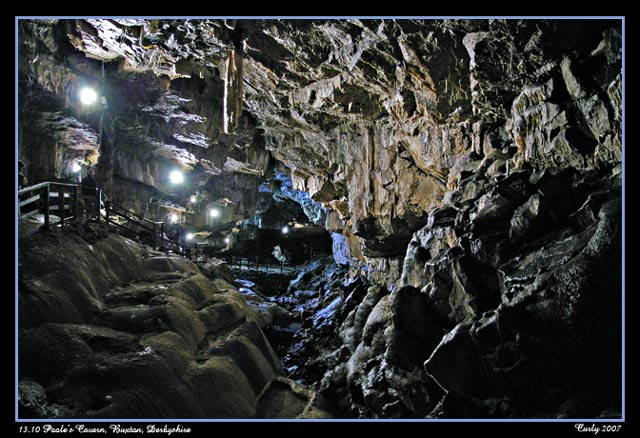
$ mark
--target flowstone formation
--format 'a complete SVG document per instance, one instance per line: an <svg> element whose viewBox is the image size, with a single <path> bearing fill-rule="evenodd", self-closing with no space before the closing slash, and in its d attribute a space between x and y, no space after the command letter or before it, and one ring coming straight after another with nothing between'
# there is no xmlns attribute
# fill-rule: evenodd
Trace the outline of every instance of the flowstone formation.
<svg viewBox="0 0 640 438"><path fill-rule="evenodd" d="M19 261L19 415L23 418L330 418L332 407L315 392L284 377L279 360L261 329L266 326L265 318L248 305L236 288L217 272L217 278L206 278L197 266L186 259L157 252L97 227L88 227L83 238L74 230L35 235L22 242Z"/></svg>

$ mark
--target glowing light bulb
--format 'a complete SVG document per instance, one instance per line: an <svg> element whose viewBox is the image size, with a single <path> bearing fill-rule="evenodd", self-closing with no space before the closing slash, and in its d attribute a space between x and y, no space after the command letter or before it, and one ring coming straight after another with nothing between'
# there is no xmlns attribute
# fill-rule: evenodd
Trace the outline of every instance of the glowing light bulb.
<svg viewBox="0 0 640 438"><path fill-rule="evenodd" d="M220 213L218 209L212 208L209 212L210 216L216 218L214 217L218 217Z"/></svg>
<svg viewBox="0 0 640 438"><path fill-rule="evenodd" d="M187 233L186 238L185 236L186 240L192 240L194 236L194 234L192 233Z"/></svg>
<svg viewBox="0 0 640 438"><path fill-rule="evenodd" d="M289 227L287 226L283 226L285 227L282 227L281 231L283 234L287 234L289 231Z"/></svg>
<svg viewBox="0 0 640 438"><path fill-rule="evenodd" d="M227 236L224 240L225 245L226 244L229 244L230 242L230 238L228 237Z"/></svg>
<svg viewBox="0 0 640 438"><path fill-rule="evenodd" d="M189 198L190 203L196 203L197 199L195 195L190 196L190 200Z"/></svg>
<svg viewBox="0 0 640 438"><path fill-rule="evenodd" d="M74 161L72 164L71 168L72 172L76 173L80 172L81 168L80 164L79 163Z"/></svg>
<svg viewBox="0 0 640 438"><path fill-rule="evenodd" d="M173 214L170 214L169 218L172 223L176 223L178 220L178 215L175 213L171 213Z"/></svg>
<svg viewBox="0 0 640 438"><path fill-rule="evenodd" d="M184 180L184 176L181 171L175 170L171 172L169 177L171 182L174 184L179 184L183 182Z"/></svg>
<svg viewBox="0 0 640 438"><path fill-rule="evenodd" d="M97 95L96 91L90 88L86 87L81 90L80 95L80 99L83 104L88 105L93 104L97 99Z"/></svg>

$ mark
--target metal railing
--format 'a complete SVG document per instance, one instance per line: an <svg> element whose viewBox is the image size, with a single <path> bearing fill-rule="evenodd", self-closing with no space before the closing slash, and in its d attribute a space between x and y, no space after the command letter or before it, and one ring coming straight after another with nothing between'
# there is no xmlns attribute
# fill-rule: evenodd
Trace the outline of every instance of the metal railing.
<svg viewBox="0 0 640 438"><path fill-rule="evenodd" d="M231 269L270 273L298 273L301 267L282 263L268 263L256 257L252 258L217 253L205 243L187 244L166 236L165 223L150 220L111 201L101 189L74 184L54 182L43 182L18 191L19 219L26 219L39 213L44 215L44 222L41 227L47 230L53 225L63 227L68 223L76 222L82 218L90 221L103 222L127 237L146 243L156 249L172 251L197 263L206 262L209 255L224 259ZM54 214L60 219L53 224L51 218Z"/></svg>
<svg viewBox="0 0 640 438"><path fill-rule="evenodd" d="M184 256L189 259L197 263L206 263L210 252L210 247L205 243L197 243L193 246L185 245L184 248Z"/></svg>
<svg viewBox="0 0 640 438"><path fill-rule="evenodd" d="M225 260L230 269L259 272L270 273L295 274L301 270L301 266L282 263L273 263L271 264L261 260L257 257L252 258L221 254L217 254L216 257Z"/></svg>

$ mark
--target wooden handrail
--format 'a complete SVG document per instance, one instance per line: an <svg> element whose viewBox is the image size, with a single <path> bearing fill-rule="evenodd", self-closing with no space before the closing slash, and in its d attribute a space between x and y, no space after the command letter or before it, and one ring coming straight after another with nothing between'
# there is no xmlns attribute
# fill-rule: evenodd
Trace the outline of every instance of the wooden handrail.
<svg viewBox="0 0 640 438"><path fill-rule="evenodd" d="M152 224L155 226L159 226L165 222L159 221L153 221L149 219L139 215L117 204L111 202L111 211L119 210L138 219L140 221ZM147 229L151 229L146 226L139 223L139 225Z"/></svg>
<svg viewBox="0 0 640 438"><path fill-rule="evenodd" d="M79 184L70 183L66 183L51 181L46 181L27 187L23 188L19 190L18 191L18 195L42 188L48 185L50 186L54 185L58 186L71 187L75 187L79 185Z"/></svg>
<svg viewBox="0 0 640 438"><path fill-rule="evenodd" d="M79 207L79 200L84 197L93 197L94 195L82 195L84 189L93 191L91 187L84 186L80 183L66 183L51 181L46 181L18 190L18 197L34 192L38 192L23 200L18 199L19 210L25 211L24 207L42 200L42 204L25 213L19 212L20 219L26 218L38 213L44 213L44 229L49 228L51 210L56 210L61 216L60 223L63 227L67 219L78 219L82 214ZM95 197L97 201L97 211L89 213L100 222L103 206L106 213L104 217L106 223L124 231L135 237L156 247L158 242L161 248L169 247L179 253L184 254L184 249L179 242L164 235L164 221L155 222L111 201L101 189L95 187ZM113 216L119 216L125 220L124 225L113 221ZM153 242L148 242L149 238L140 229L151 234ZM74 214L65 217L66 210L71 210ZM72 202L67 206L66 199ZM133 224L139 229L135 229ZM58 198L54 200L49 198Z"/></svg>
<svg viewBox="0 0 640 438"><path fill-rule="evenodd" d="M114 207L122 211L139 219L150 223L159 223L157 222L152 221L129 210L112 202L112 207Z"/></svg>
<svg viewBox="0 0 640 438"><path fill-rule="evenodd" d="M18 191L18 195L32 191L38 189L48 186L51 183L47 182L43 182L38 184L21 189Z"/></svg>
<svg viewBox="0 0 640 438"><path fill-rule="evenodd" d="M148 226L143 224L138 221L135 221L128 217L116 211L111 207L109 213L109 220L113 222L113 218L112 220L113 215L115 215L123 218L128 222L132 222L136 224L136 226L137 226L151 232L155 232L154 228Z"/></svg>
<svg viewBox="0 0 640 438"><path fill-rule="evenodd" d="M64 226L65 220L70 219L77 216L77 210L72 203L77 196L76 191L77 184L72 184L48 181L44 182L24 188L18 191L18 198L19 218L25 219L39 213L44 213L44 229L49 228L51 212L55 210L60 218L60 225ZM36 204L36 208L27 209L25 207ZM20 200L23 195L29 196L28 198ZM67 216L67 211L72 211L71 215ZM71 188L74 190L67 189L67 187Z"/></svg>
<svg viewBox="0 0 640 438"><path fill-rule="evenodd" d="M115 225L119 228L127 231L142 240L148 240L147 238L134 229L128 228L121 224L116 223L113 219L113 215L121 217L129 224L130 223L151 233L152 242L148 242L155 248L157 246L161 247L170 246L178 252L182 253L183 249L178 242L164 236L164 222L160 221L156 222L142 216L109 200L109 198L103 195L106 213L105 217L107 224L111 224ZM156 245L158 243L161 245Z"/></svg>
<svg viewBox="0 0 640 438"><path fill-rule="evenodd" d="M78 185L77 183L69 183L57 182L53 181L55 182L47 182L51 185L55 185L67 187L74 187Z"/></svg>
<svg viewBox="0 0 640 438"><path fill-rule="evenodd" d="M19 203L19 207L21 207L27 205L40 199L40 194L36 195L23 201L20 201Z"/></svg>

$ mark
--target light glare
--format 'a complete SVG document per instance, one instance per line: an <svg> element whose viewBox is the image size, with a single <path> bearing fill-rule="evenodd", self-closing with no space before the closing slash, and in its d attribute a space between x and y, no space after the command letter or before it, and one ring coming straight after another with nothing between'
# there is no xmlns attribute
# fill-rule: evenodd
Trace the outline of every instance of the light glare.
<svg viewBox="0 0 640 438"><path fill-rule="evenodd" d="M90 88L86 87L81 90L80 95L80 99L83 104L88 105L93 104L97 99L97 95L96 91Z"/></svg>
<svg viewBox="0 0 640 438"><path fill-rule="evenodd" d="M175 170L171 172L170 177L170 181L174 184L179 184L183 182L184 180L184 176L181 171Z"/></svg>

